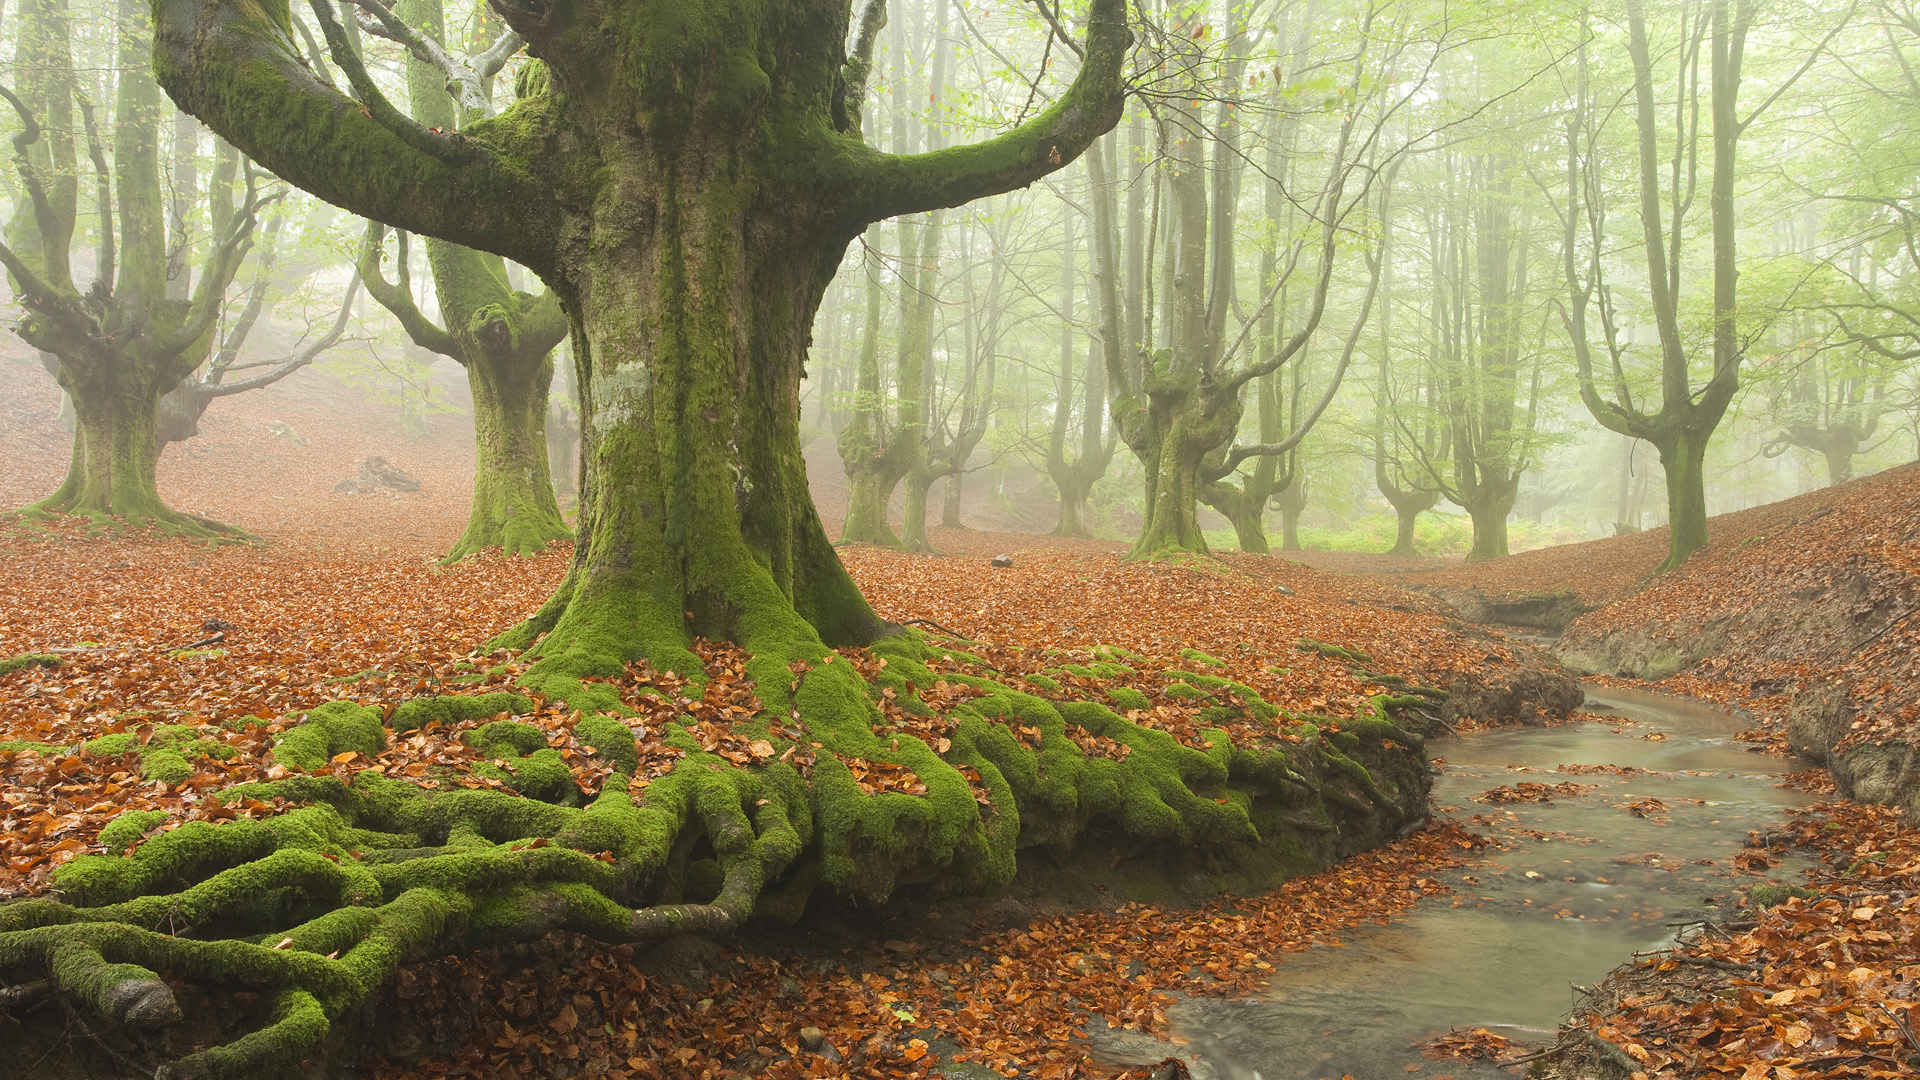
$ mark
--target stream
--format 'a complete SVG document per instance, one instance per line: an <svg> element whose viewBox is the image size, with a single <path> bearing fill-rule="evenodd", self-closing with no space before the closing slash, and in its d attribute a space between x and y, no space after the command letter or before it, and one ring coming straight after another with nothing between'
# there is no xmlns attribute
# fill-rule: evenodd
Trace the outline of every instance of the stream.
<svg viewBox="0 0 1920 1080"><path fill-rule="evenodd" d="M1591 985L1633 954L1669 944L1679 922L1703 917L1763 881L1797 882L1806 863L1787 862L1756 875L1732 865L1750 830L1768 830L1810 797L1778 785L1787 764L1730 738L1741 724L1726 712L1699 703L1612 688L1589 687L1586 709L1618 720L1487 732L1428 744L1440 767L1433 791L1435 809L1496 842L1480 863L1443 875L1455 895L1426 902L1388 924L1356 928L1340 945L1284 955L1263 997L1237 1000L1182 998L1167 1012L1178 1047L1130 1032L1088 1029L1094 1053L1118 1064L1153 1062L1173 1053L1187 1060L1197 1080L1283 1080L1512 1077L1491 1064L1426 1058L1420 1046L1451 1028L1483 1027L1521 1043L1545 1043L1575 1002L1574 984ZM1552 803L1482 804L1474 796L1521 783L1594 785L1582 794L1554 794ZM1562 765L1618 766L1627 772L1557 773Z"/></svg>

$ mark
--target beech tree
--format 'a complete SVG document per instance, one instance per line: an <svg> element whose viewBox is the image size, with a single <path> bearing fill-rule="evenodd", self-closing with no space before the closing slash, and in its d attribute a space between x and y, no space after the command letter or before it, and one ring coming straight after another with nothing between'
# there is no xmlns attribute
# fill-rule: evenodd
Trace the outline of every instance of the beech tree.
<svg viewBox="0 0 1920 1080"><path fill-rule="evenodd" d="M1145 470L1146 519L1129 555L1135 558L1208 550L1197 519L1206 485L1222 480L1251 458L1285 454L1303 438L1331 400L1345 366L1331 380L1327 393L1294 430L1273 441L1234 445L1244 413L1244 390L1293 361L1320 328L1344 239L1350 244L1373 188L1385 119L1424 79L1386 77L1412 43L1407 26L1368 8L1355 17L1352 33L1358 44L1344 64L1338 94L1350 103L1337 117L1319 188L1305 200L1308 226L1285 240L1285 251L1233 334L1227 328L1234 302L1233 225L1246 158L1242 89L1246 62L1244 9L1233 8L1220 38L1223 57L1208 52L1209 29L1197 21L1174 18L1154 35L1154 62L1167 72L1154 135L1162 166L1154 174L1167 202L1164 343L1154 336L1152 303L1142 300L1143 318L1122 310L1117 200L1103 155L1088 155L1095 215L1093 244L1102 348L1114 425ZM1263 318L1303 261L1309 273L1303 315L1274 346L1253 340ZM1146 277L1132 272L1151 241L1136 240L1144 223L1130 210L1127 223L1128 292ZM1374 291L1370 280L1353 331L1363 328ZM1279 94L1277 75L1268 92Z"/></svg>
<svg viewBox="0 0 1920 1080"><path fill-rule="evenodd" d="M1566 130L1565 198L1560 207L1566 325L1573 343L1582 401L1604 427L1654 444L1667 479L1669 550L1660 571L1673 570L1708 542L1704 468L1708 442L1738 390L1745 343L1738 329L1735 189L1737 152L1742 135L1813 63L1853 12L1850 6L1788 76L1742 116L1739 98L1748 36L1756 18L1752 0L1714 0L1682 11L1672 54L1675 92L1668 100L1655 92L1656 55L1641 0L1628 0L1626 7L1634 121L1636 180L1647 293L1658 341L1659 407L1636 399L1625 361L1626 350L1605 273L1605 208L1594 164L1599 112L1592 101L1585 42L1579 49L1575 99ZM1704 138L1708 151L1707 175L1711 265L1709 346L1697 381L1694 342L1680 318L1684 275L1681 257L1701 176L1700 145ZM1597 364L1589 311L1599 316L1598 338L1609 367ZM1656 114L1664 106L1672 108L1671 123L1662 123Z"/></svg>
<svg viewBox="0 0 1920 1080"><path fill-rule="evenodd" d="M169 286L168 211L160 176L161 93L152 76L147 14L137 0L122 0L117 11L121 30L110 132L103 140L88 99L77 94L66 0L27 0L17 11L20 91L0 90L21 121L12 146L26 198L0 243L0 259L27 313L16 332L55 361L53 373L75 408L74 450L66 479L52 495L28 508L30 512L87 514L183 535L233 535L231 527L167 507L156 490L156 466L162 444L154 421L160 400L208 360L227 292L250 249L262 207L276 197L261 190L251 166L244 169L244 191L237 196L218 181L211 185L213 236L190 293ZM79 172L74 134L78 110L94 181L97 243L91 284L78 284L72 248L80 223ZM175 252L188 251L176 228ZM171 260L186 274L184 253Z"/></svg>
<svg viewBox="0 0 1920 1080"><path fill-rule="evenodd" d="M551 352L568 334L568 322L551 290L535 295L513 289L500 256L429 237L424 241L441 321L436 325L419 308L412 292L406 234L398 236L393 281L384 272L386 227L370 223L359 266L372 296L393 313L416 346L458 362L467 373L474 418L476 453L474 486L467 527L446 557L449 562L492 547L514 556L541 552L551 541L571 536L556 503L545 430L554 366ZM407 82L413 120L431 130L452 133L489 115L493 78L519 44L516 35L502 33L477 56L462 60L447 53L444 7L440 0L409 0L395 11L371 0L361 5L376 17L371 30L407 46ZM462 92L457 102L448 85Z"/></svg>

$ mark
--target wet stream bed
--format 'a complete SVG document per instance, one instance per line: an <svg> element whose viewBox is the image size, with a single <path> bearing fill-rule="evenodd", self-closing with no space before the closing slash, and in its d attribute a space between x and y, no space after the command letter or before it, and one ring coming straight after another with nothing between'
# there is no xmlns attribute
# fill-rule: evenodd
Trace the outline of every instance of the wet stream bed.
<svg viewBox="0 0 1920 1080"><path fill-rule="evenodd" d="M1669 944L1680 924L1729 909L1742 891L1766 881L1797 882L1805 864L1790 862L1758 870L1752 855L1737 861L1750 831L1770 830L1809 797L1779 785L1788 763L1732 739L1741 723L1725 712L1694 702L1591 686L1586 709L1611 720L1489 732L1428 744L1440 767L1433 792L1435 809L1494 841L1481 862L1445 876L1455 895L1429 902L1390 923L1359 928L1341 944L1285 955L1263 997L1235 1000L1182 998L1167 1011L1179 1047L1128 1032L1088 1029L1095 1053L1117 1064L1158 1061L1172 1052L1187 1060L1198 1080L1282 1080L1511 1077L1492 1064L1427 1058L1423 1045L1450 1029L1483 1027L1521 1043L1544 1043L1575 1002L1575 985L1590 985L1633 955ZM1549 801L1484 801L1489 791L1556 784Z"/></svg>

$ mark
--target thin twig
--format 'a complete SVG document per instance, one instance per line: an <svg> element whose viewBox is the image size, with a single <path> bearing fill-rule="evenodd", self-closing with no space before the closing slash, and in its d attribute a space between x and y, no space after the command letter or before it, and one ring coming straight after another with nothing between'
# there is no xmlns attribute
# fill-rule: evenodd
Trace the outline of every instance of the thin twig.
<svg viewBox="0 0 1920 1080"><path fill-rule="evenodd" d="M955 632L942 626L930 619L916 617L901 620L901 625L918 625L927 627L947 636L961 641L976 642L977 640Z"/></svg>

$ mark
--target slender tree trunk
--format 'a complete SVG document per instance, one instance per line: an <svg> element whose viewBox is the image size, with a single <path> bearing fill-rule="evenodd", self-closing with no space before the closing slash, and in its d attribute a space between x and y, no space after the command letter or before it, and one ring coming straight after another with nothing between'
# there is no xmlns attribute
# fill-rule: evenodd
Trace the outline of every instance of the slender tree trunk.
<svg viewBox="0 0 1920 1080"><path fill-rule="evenodd" d="M944 477L941 525L946 528L962 528L961 514L964 477L964 473L954 471Z"/></svg>

